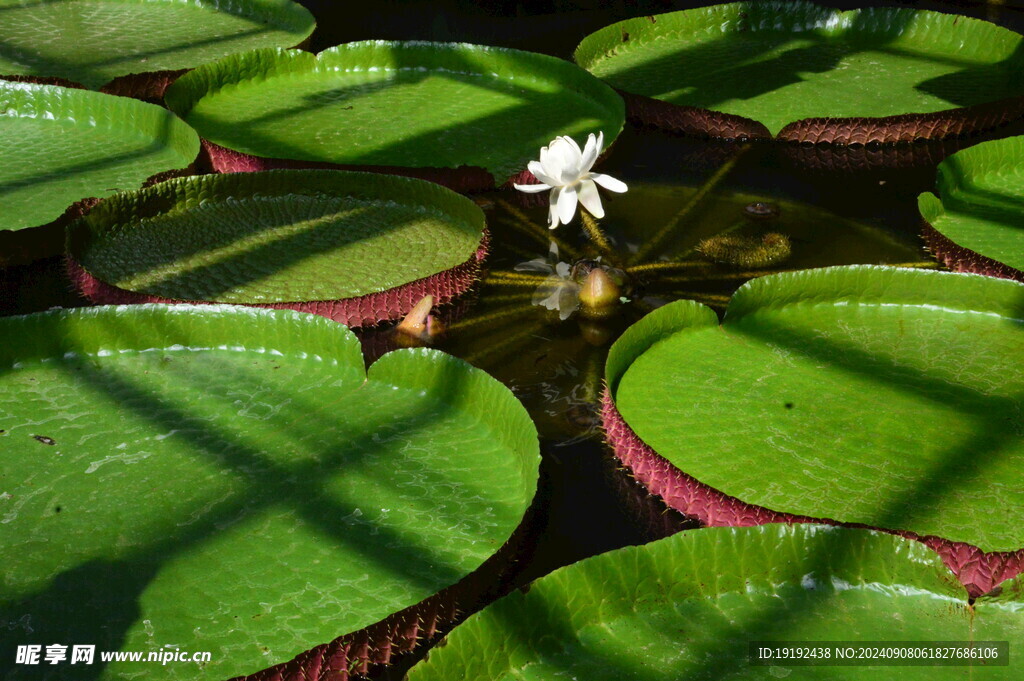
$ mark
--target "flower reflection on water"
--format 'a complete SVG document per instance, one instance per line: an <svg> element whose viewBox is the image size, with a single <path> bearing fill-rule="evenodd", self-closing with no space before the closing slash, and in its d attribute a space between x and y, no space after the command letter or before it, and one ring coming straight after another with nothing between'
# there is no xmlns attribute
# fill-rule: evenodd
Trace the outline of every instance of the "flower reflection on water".
<svg viewBox="0 0 1024 681"><path fill-rule="evenodd" d="M869 262L922 266L918 243L812 205L764 194L719 189L730 161L705 176L698 187L630 181L630 192L613 196L600 223L584 210L582 229L549 231L543 221L550 208L525 196L498 191L477 198L486 211L493 244L488 267L463 317L450 323L446 337L434 340L437 346L491 373L512 388L530 411L542 435L565 444L598 435L596 405L599 398L607 348L623 330L654 308L684 297L723 311L735 289L751 278L791 269ZM763 248L776 247L770 258L735 258L735 248ZM604 308L585 310L580 300L597 292ZM724 259L708 252L717 240L730 251Z"/></svg>

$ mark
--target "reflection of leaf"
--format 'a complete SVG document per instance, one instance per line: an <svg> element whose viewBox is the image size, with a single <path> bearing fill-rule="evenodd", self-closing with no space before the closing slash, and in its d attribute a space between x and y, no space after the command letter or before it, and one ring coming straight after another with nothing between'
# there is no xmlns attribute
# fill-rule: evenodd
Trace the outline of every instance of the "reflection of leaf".
<svg viewBox="0 0 1024 681"><path fill-rule="evenodd" d="M148 650L171 644L213 652L213 661L201 672L191 665L152 666L147 679L221 679L258 670L412 605L473 571L509 537L533 496L539 459L535 432L524 411L504 386L460 361L434 351L401 351L387 355L364 373L358 341L342 326L308 315L217 306L139 306L44 314L2 321L7 344L0 352L5 481L0 513L5 530L0 556L5 569L0 625L9 633L4 644L65 641L69 631L116 631L113 649ZM135 575L121 598L108 602L81 585L103 565ZM52 611L56 601L75 613L74 627ZM101 678L122 678L128 668L111 664ZM45 436L55 444L43 445L34 436Z"/></svg>
<svg viewBox="0 0 1024 681"><path fill-rule="evenodd" d="M178 80L167 93L167 104L210 141L235 150L264 157L335 163L437 168L482 167L500 183L524 168L539 148L561 133L578 137L603 129L612 141L624 124L623 102L611 89L576 66L545 55L462 44L370 41L345 44L314 55L297 51L257 51L205 65Z"/></svg>
<svg viewBox="0 0 1024 681"><path fill-rule="evenodd" d="M1024 452L1020 415L1024 407L1024 329L1019 321L1024 300L1024 284L966 275L860 266L771 275L750 282L734 296L721 327L710 310L684 301L661 308L627 331L610 352L607 379L621 415L642 441L682 472L723 493L775 511L904 530L972 544L988 551L1012 551L1024 546L1020 509L1024 507Z"/></svg>
<svg viewBox="0 0 1024 681"><path fill-rule="evenodd" d="M1024 185L1020 182L1024 171L1024 137L1014 137L1008 139L986 142L958 152L941 163L938 170L938 200L932 193L919 196L919 207L922 215L931 226L956 246L944 260L952 269L971 268L978 255L1017 270L1015 278L1022 279L1024 268ZM942 247L934 243L932 250L938 254Z"/></svg>
<svg viewBox="0 0 1024 681"><path fill-rule="evenodd" d="M617 88L676 104L716 110L761 121L774 135L789 123L805 118L873 117L934 112L1024 95L1024 82L1018 77L1024 61L1020 35L1000 27L970 18L920 10L877 8L841 12L805 2L739 2L628 20L607 27L585 38L576 50L576 62Z"/></svg>
<svg viewBox="0 0 1024 681"><path fill-rule="evenodd" d="M470 619L448 636L448 643L411 671L409 681L488 680L502 678L615 680L698 679L877 679L877 668L859 666L802 667L780 663L777 667L753 666L748 653L751 642L870 641L1017 641L1022 637L1020 580L1005 584L1006 599L979 599L972 608L936 555L918 543L867 531L802 525L690 530L645 546L625 548L577 563L533 582L528 593L513 593ZM936 679L937 670L929 666L901 667L900 678ZM1019 673L1010 666L985 668L986 677L1009 681Z"/></svg>

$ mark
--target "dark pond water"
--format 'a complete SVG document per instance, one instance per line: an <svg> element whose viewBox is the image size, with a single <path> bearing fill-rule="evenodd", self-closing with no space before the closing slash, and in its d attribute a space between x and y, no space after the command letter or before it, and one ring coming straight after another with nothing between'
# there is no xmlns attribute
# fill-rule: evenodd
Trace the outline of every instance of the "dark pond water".
<svg viewBox="0 0 1024 681"><path fill-rule="evenodd" d="M533 416L542 437L543 464L536 508L542 519L532 558L523 565L522 583L590 555L658 537L687 523L644 494L612 463L601 440L597 414L606 349L624 328L654 307L679 298L692 298L723 311L730 295L750 277L781 270L858 263L898 264L934 268L918 237L917 194L931 188L939 155L925 148L903 154L918 167L868 172L810 170L794 161L790 150L767 144L741 146L682 138L627 127L599 169L629 184L628 194L602 194L607 215L600 223L610 247L601 251L582 231L579 218L552 233L560 240L559 261L596 260L619 269L636 268L621 289L627 300L606 319L586 319L578 312L565 320L533 302L542 274L527 282L515 265L550 256L546 205L525 206L518 192L495 192L475 197L486 210L492 239L487 276L454 314L447 333L435 345L486 370L513 389ZM361 38L414 38L502 44L567 56L586 33L624 16L683 7L678 3L536 2L494 2L486 10L467 3L373 3L372 9L353 9L349 3L306 0L320 21L313 48ZM82 305L66 278L59 258L5 270L0 288L0 313L15 314ZM775 232L788 238L790 254L769 264L740 265L716 263L703 254L705 240L724 234L758 237ZM935 7L982 16L1020 30L1024 13L1012 5L933 3ZM750 215L752 204L765 204L774 217L759 220ZM381 329L371 339L377 348L390 332ZM402 666L380 677L399 678Z"/></svg>

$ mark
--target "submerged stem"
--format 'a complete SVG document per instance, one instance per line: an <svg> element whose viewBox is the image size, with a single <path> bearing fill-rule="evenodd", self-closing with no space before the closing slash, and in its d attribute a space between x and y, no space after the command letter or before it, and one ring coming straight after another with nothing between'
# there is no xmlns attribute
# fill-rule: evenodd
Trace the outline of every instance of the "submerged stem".
<svg viewBox="0 0 1024 681"><path fill-rule="evenodd" d="M714 294L692 291L679 291L672 294L680 298L692 300L696 302L707 304L714 307L723 307L727 306L731 298L730 296L722 294Z"/></svg>
<svg viewBox="0 0 1024 681"><path fill-rule="evenodd" d="M699 187L697 191L675 216L666 222L664 226L650 239L641 246L631 259L632 263L643 262L654 252L662 247L667 239L672 236L684 221L711 191L715 189L728 174L744 154L749 150L750 145L739 147L736 154L726 161Z"/></svg>
<svg viewBox="0 0 1024 681"><path fill-rule="evenodd" d="M666 284L701 282L709 282L743 280L747 280L772 274L801 271L798 267L791 269L771 269L748 271L708 272L701 276L674 276L659 278L647 285L650 287L656 287Z"/></svg>
<svg viewBox="0 0 1024 681"><path fill-rule="evenodd" d="M916 261L918 262L894 263L883 263L884 266L891 267L907 268L926 269L937 269L940 267L940 263L936 261Z"/></svg>
<svg viewBox="0 0 1024 681"><path fill-rule="evenodd" d="M489 360L492 364L519 346L544 326L544 322L534 322L509 335L504 336L501 340L486 347L474 353L469 353L462 356L463 360L480 367L480 360Z"/></svg>
<svg viewBox="0 0 1024 681"><path fill-rule="evenodd" d="M615 258L615 254L613 248L600 228L595 218L586 210L581 208L580 212L584 229L589 237L594 243L601 255L607 259L611 260Z"/></svg>
<svg viewBox="0 0 1024 681"><path fill-rule="evenodd" d="M497 204L508 213L511 219L499 219L498 221L516 229L546 247L552 242L556 244L560 252L566 256L574 259L578 258L578 251L554 235L553 231L542 228L534 222L520 210L508 202L502 199L496 199Z"/></svg>
<svg viewBox="0 0 1024 681"><path fill-rule="evenodd" d="M603 365L601 354L593 351L587 354L586 361L587 362L584 377L584 400L590 404L595 405L599 403L602 383Z"/></svg>
<svg viewBox="0 0 1024 681"><path fill-rule="evenodd" d="M786 269L771 269L740 271L708 272L700 276L671 276L658 278L649 283L648 287L655 288L667 284L690 283L700 281L722 281L747 280L772 274L803 271L803 268L790 268ZM928 261L919 261L917 262L895 263L887 263L883 266L890 267L914 268L923 269L937 269L940 263Z"/></svg>
<svg viewBox="0 0 1024 681"><path fill-rule="evenodd" d="M486 298L487 303L491 304L500 303L506 303L532 301L534 294L533 292L528 292L524 293L506 294L502 295L488 296Z"/></svg>
<svg viewBox="0 0 1024 681"><path fill-rule="evenodd" d="M524 260L530 260L538 257L536 252L515 244L509 243L507 241L502 244L502 249L523 259Z"/></svg>
<svg viewBox="0 0 1024 681"><path fill-rule="evenodd" d="M625 269L626 273L632 275L642 274L655 272L672 271L687 269L702 268L708 268L710 263L703 261L688 261L684 262L657 262L631 266Z"/></svg>
<svg viewBox="0 0 1024 681"><path fill-rule="evenodd" d="M537 274L526 274L518 272L508 271L491 271L483 281L483 285L508 286L537 286L542 284L547 279L549 275Z"/></svg>
<svg viewBox="0 0 1024 681"><path fill-rule="evenodd" d="M508 319L531 312L535 309L531 302L523 305L519 305L469 319L461 320L452 324L448 327L450 332L461 332L470 329L483 330L479 327L495 326L503 322Z"/></svg>

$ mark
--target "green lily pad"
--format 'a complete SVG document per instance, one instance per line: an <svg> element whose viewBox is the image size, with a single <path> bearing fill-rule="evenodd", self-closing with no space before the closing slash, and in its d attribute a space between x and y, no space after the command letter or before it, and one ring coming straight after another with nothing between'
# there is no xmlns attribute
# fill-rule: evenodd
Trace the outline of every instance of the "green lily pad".
<svg viewBox="0 0 1024 681"><path fill-rule="evenodd" d="M0 74L66 78L95 90L120 75L191 68L226 55L258 48L295 46L307 38L316 26L312 15L300 5L289 0L90 0L0 0L0 40L4 47L0 59Z"/></svg>
<svg viewBox="0 0 1024 681"><path fill-rule="evenodd" d="M869 531L808 525L770 525L750 528L712 528L680 533L652 544L621 549L571 565L534 582L528 593L514 592L466 621L449 635L447 645L431 652L428 660L412 669L408 681L586 679L590 681L676 679L711 681L749 679L878 679L878 666L799 666L779 661L773 667L750 664L750 642L772 641L811 646L814 641L947 641L1014 642L1024 637L1022 580L1005 582L1002 597L977 599L972 609L937 555L915 542ZM959 660L959 666L899 666L898 678L929 680L959 678L1016 679L1020 671L1010 652L1010 666L989 666L981 672Z"/></svg>
<svg viewBox="0 0 1024 681"><path fill-rule="evenodd" d="M169 112L157 106L121 97L62 87L0 81L0 153L6 161L0 167L0 230L19 230L42 225L59 218L71 204L88 197L102 198L120 191L139 188L148 177L167 171L185 168L194 162L199 152L199 139L195 132ZM5 13L0 6L0 18Z"/></svg>
<svg viewBox="0 0 1024 681"><path fill-rule="evenodd" d="M9 680L38 678L39 668L14 664L15 644L94 643L98 651L183 649L213 653L206 665L114 663L88 669L90 679L221 679L253 673L417 603L475 570L507 540L534 496L539 458L536 433L522 405L498 382L454 357L432 350L402 350L386 355L365 372L358 342L348 328L313 315L227 306L146 305L51 312L0 320L5 343L0 351L0 520L4 577L0 592L0 624L5 632L0 675Z"/></svg>
<svg viewBox="0 0 1024 681"><path fill-rule="evenodd" d="M618 89L675 104L708 109L760 121L774 136L790 123L810 118L876 118L907 114L929 114L1024 96L1024 51L1018 34L986 22L965 17L920 10L888 8L871 8L843 12L805 2L740 2L633 19L613 24L587 37L576 50L576 62ZM938 129L920 130L920 137L934 137ZM951 110L953 120L961 114Z"/></svg>
<svg viewBox="0 0 1024 681"><path fill-rule="evenodd" d="M603 130L609 145L624 126L623 102L611 89L575 65L552 57L514 50L450 43L364 41L340 45L316 55L298 51L263 50L230 57L202 67L178 80L167 92L166 103L207 140L236 151L268 158L347 164L440 168L481 167L500 183L524 168L558 134L579 138Z"/></svg>
<svg viewBox="0 0 1024 681"><path fill-rule="evenodd" d="M111 198L69 228L69 253L94 277L127 291L170 299L247 304L348 299L385 291L455 268L473 258L481 243L484 214L472 201L438 185L415 179L376 174L327 170L282 170L182 178Z"/></svg>
<svg viewBox="0 0 1024 681"><path fill-rule="evenodd" d="M868 266L850 266L772 275L750 281L734 295L721 327L711 310L686 300L659 309L626 332L612 348L606 375L616 407L637 436L656 453L700 482L741 501L780 512L931 535L997 552L1024 547L1024 442L1020 415L1024 409L1024 314L1024 284L972 275Z"/></svg>
<svg viewBox="0 0 1024 681"><path fill-rule="evenodd" d="M958 152L941 163L938 168L937 189L941 199L930 193L919 196L919 209L926 222L953 246L943 259L951 267L956 268L980 259L987 259L1017 270L1017 278L1024 277L1024 136L986 142ZM942 250L941 246L933 245L933 251Z"/></svg>

